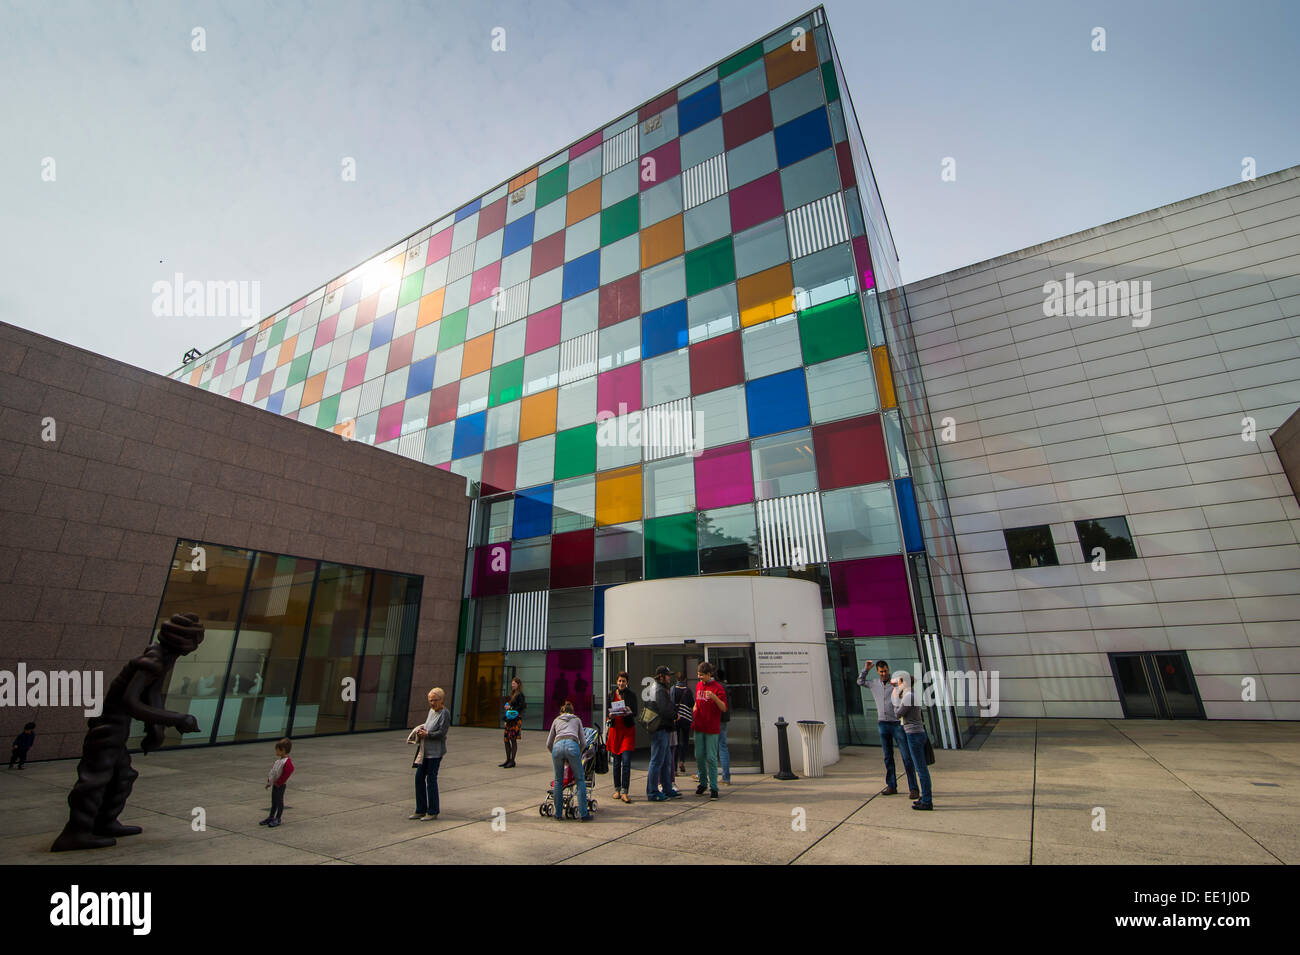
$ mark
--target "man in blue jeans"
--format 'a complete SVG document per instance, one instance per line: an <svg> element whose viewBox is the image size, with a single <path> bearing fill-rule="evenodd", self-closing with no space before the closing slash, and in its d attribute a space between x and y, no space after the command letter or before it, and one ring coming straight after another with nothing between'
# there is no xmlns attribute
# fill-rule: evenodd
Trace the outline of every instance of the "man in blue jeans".
<svg viewBox="0 0 1300 955"><path fill-rule="evenodd" d="M886 774L886 787L880 791L880 795L890 795L898 793L894 749L896 744L902 757L909 786L909 795L914 801L920 798L914 763L908 747L903 728L893 705L890 669L886 661L867 660L857 680L858 685L870 689L874 698L878 715L878 725ZM874 665L875 673L871 672Z"/></svg>
<svg viewBox="0 0 1300 955"><path fill-rule="evenodd" d="M675 733L676 707L672 704L668 689L671 679L671 672L667 666L659 666L655 672L654 683L650 688L651 694L645 701L645 707L659 717L659 728L650 734L651 740L650 764L647 776L647 800L653 802L679 798L682 794L673 787L670 744L671 736Z"/></svg>

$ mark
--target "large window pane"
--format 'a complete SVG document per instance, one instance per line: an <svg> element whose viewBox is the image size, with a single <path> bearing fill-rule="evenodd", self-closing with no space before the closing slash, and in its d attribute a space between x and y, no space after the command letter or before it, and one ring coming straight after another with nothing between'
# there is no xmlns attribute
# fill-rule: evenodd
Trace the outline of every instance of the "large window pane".
<svg viewBox="0 0 1300 955"><path fill-rule="evenodd" d="M357 679L365 630L365 614L369 585L369 573L362 568L325 563L321 567L312 608L312 617L295 706L292 732L294 736L350 731L352 702L343 698L344 678Z"/></svg>
<svg viewBox="0 0 1300 955"><path fill-rule="evenodd" d="M421 578L402 574L374 571L369 626L367 630L359 684L355 730L405 727L412 688L411 684L422 588Z"/></svg>
<svg viewBox="0 0 1300 955"><path fill-rule="evenodd" d="M901 540L891 487L888 482L827 492L823 496L824 527L828 558L833 561L897 553L901 552Z"/></svg>

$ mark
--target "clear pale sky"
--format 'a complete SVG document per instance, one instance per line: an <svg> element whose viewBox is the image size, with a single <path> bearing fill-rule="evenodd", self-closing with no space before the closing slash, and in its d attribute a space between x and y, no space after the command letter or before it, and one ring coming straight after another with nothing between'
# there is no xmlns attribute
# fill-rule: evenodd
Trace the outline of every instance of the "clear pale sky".
<svg viewBox="0 0 1300 955"><path fill-rule="evenodd" d="M187 279L260 282L262 313L270 314L495 185L807 10L811 3L756 0L457 2L48 2L1 0L0 5L0 263L0 319L150 370L169 372L189 346L206 350L241 330L238 318L155 318L152 285L181 271ZM1254 157L1259 175L1300 163L1300 2L1268 2L1001 2L828 0L826 7L908 282L1240 181L1243 157ZM956 182L940 180L943 157L956 159ZM1107 52L1091 51L1093 27L1105 28ZM492 28L505 28L506 52L491 51ZM344 156L356 159L356 182L339 176ZM193 28L206 30L206 52L191 50ZM45 157L54 158L55 181L42 181Z"/></svg>

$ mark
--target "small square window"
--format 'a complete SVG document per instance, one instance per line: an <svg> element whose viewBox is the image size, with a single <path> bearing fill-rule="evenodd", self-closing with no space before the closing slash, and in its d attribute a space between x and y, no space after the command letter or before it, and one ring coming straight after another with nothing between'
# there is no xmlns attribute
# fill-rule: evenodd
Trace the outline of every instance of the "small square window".
<svg viewBox="0 0 1300 955"><path fill-rule="evenodd" d="M1012 569L1018 569L1059 565L1049 525L1039 525L1030 527L1003 529Z"/></svg>
<svg viewBox="0 0 1300 955"><path fill-rule="evenodd" d="M1138 557L1125 516L1119 516L1079 521L1075 522L1081 546L1084 561L1091 562L1099 556L1105 561L1127 559L1134 559ZM1100 547L1102 554L1094 553Z"/></svg>

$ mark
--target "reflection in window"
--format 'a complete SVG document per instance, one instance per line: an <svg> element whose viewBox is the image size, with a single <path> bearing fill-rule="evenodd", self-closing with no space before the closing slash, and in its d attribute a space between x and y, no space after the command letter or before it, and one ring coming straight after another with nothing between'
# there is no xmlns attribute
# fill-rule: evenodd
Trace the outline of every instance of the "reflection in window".
<svg viewBox="0 0 1300 955"><path fill-rule="evenodd" d="M1138 557L1127 522L1124 516L1079 521L1075 522L1082 550L1083 559L1090 562L1099 557L1105 561L1127 559L1133 559ZM1097 548L1101 548L1102 554L1094 554Z"/></svg>
<svg viewBox="0 0 1300 955"><path fill-rule="evenodd" d="M1049 525L1038 525L1029 527L1005 529L1004 534L1012 569L1020 569L1044 566L1057 566L1058 562Z"/></svg>

